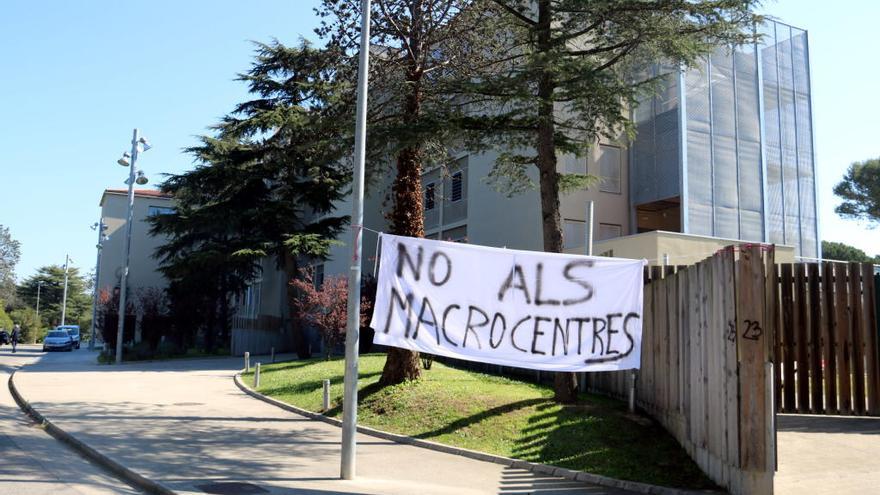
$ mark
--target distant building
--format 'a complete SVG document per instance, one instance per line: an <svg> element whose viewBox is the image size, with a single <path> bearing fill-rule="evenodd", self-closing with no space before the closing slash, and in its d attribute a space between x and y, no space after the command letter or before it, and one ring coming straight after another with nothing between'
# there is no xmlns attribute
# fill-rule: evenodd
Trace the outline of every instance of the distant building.
<svg viewBox="0 0 880 495"><path fill-rule="evenodd" d="M131 244L129 262L129 273L127 283L129 301L137 294L138 289L147 288L163 289L167 287L167 282L159 270L159 261L153 257L156 248L164 242L163 237L154 237L149 234L150 224L146 221L149 216L174 212L174 202L170 196L155 190L140 189L135 190ZM122 273L125 236L125 225L127 217L127 189L108 189L103 192L100 203L102 220L107 227L105 233L109 238L104 242L100 260L99 279L97 285L97 291L107 290L111 293L119 288Z"/></svg>

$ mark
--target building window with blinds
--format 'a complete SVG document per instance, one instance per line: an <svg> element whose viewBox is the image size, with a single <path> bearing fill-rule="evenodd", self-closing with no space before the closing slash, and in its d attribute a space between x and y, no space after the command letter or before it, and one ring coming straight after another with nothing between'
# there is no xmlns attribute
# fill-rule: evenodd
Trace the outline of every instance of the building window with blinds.
<svg viewBox="0 0 880 495"><path fill-rule="evenodd" d="M452 174L450 201L453 202L460 201L462 197L463 174L460 170Z"/></svg>
<svg viewBox="0 0 880 495"><path fill-rule="evenodd" d="M435 183L431 182L425 185L424 200L424 209L427 211L435 209L435 200L436 188Z"/></svg>
<svg viewBox="0 0 880 495"><path fill-rule="evenodd" d="M621 151L619 147L604 145L599 145L599 156L598 160L600 176L599 190L603 192L621 194Z"/></svg>
<svg viewBox="0 0 880 495"><path fill-rule="evenodd" d="M563 241L564 249L566 250L583 248L585 244L585 222L577 220L565 219L563 227Z"/></svg>
<svg viewBox="0 0 880 495"><path fill-rule="evenodd" d="M599 241L621 237L622 233L622 226L617 224L600 223L599 225L597 239Z"/></svg>

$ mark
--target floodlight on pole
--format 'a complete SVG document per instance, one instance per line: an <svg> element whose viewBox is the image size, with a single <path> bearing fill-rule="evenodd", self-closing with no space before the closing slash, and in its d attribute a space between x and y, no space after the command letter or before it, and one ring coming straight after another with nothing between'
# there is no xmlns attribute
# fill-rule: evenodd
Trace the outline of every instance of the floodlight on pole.
<svg viewBox="0 0 880 495"><path fill-rule="evenodd" d="M66 310L66 306L68 289L69 269L69 265L73 260L69 259L69 255L66 255L66 259L64 267L64 277L63 296L62 307L61 322L61 326L65 326Z"/></svg>
<svg viewBox="0 0 880 495"><path fill-rule="evenodd" d="M103 242L109 238L104 233L108 228L101 217L99 222L94 223L91 228L98 231L97 256L93 288L93 307L89 345L89 351L94 350L96 331L96 324L99 282L101 258L103 247Z"/></svg>
<svg viewBox="0 0 880 495"><path fill-rule="evenodd" d="M133 217L134 195L134 183L145 184L147 180L142 171L136 169L136 164L142 144L145 152L150 147L146 139L139 136L139 130L134 128L131 143L131 151L125 153L118 163L129 166L129 176L126 182L128 189L127 197L128 201L125 229L125 236L123 244L123 265L120 280L120 285L116 350L115 361L117 365L122 363L122 355L127 288Z"/></svg>
<svg viewBox="0 0 880 495"><path fill-rule="evenodd" d="M120 166L122 166L126 167L130 166L130 160L132 155L128 152L124 152L122 156L117 162Z"/></svg>
<svg viewBox="0 0 880 495"><path fill-rule="evenodd" d="M341 465L341 478L349 480L356 476L356 453L358 374L358 353L360 321L361 256L362 251L364 178L368 84L368 79L371 0L361 0L361 32L357 89L356 124L354 155L354 169L352 189L353 203L350 229L352 236L349 277L348 282L347 323L345 343L345 361Z"/></svg>

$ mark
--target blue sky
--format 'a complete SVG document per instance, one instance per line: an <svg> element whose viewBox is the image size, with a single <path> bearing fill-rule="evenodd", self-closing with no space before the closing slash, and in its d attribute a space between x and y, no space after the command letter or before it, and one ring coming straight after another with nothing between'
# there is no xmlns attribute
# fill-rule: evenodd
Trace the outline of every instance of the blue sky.
<svg viewBox="0 0 880 495"><path fill-rule="evenodd" d="M137 126L155 147L140 157L139 164L155 185L164 173L177 173L192 167L192 159L180 150L195 143L195 137L247 96L243 85L234 81L235 73L248 69L253 51L251 40L293 43L301 36L313 38L312 30L317 21L311 9L318 0L265 0L250 2L226 0L153 1L149 2L6 0L0 9L0 222L22 243L22 259L16 271L21 279L32 274L41 265L63 262L67 252L85 272L95 265L95 233L87 227L98 219L100 194L106 187L122 187L127 171L114 163L129 146L132 129ZM875 20L880 17L880 2L854 1L844 5L815 0L783 0L764 4L763 11L809 31L811 53L819 183L820 226L822 238L851 243L873 254L880 253L880 229L871 231L857 222L839 220L832 210L836 203L831 190L850 162L880 156L880 105L875 86L880 77L880 65L873 63L878 47Z"/></svg>

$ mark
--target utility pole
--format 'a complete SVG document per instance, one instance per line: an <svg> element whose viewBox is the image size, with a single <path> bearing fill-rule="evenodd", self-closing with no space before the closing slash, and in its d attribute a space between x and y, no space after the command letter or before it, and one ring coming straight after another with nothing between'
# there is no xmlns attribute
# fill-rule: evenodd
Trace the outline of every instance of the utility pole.
<svg viewBox="0 0 880 495"><path fill-rule="evenodd" d="M351 221L352 238L348 286L347 325L345 347L345 364L342 438L341 479L352 480L356 473L356 441L358 378L358 354L360 318L361 259L362 250L364 179L366 128L366 109L367 103L371 0L361 0L361 32L357 89L357 105L353 183L352 187L353 201Z"/></svg>
<svg viewBox="0 0 880 495"><path fill-rule="evenodd" d="M98 231L97 256L93 289L93 307L91 323L89 347L90 351L94 350L95 339L98 296L98 290L101 256L103 247L103 243L105 239L104 232L107 227L101 218L98 223L94 224L92 227Z"/></svg>
<svg viewBox="0 0 880 495"><path fill-rule="evenodd" d="M123 244L123 269L121 274L116 350L115 364L121 364L122 356L124 325L128 274L133 216L134 190L136 167L136 162L138 155L138 138L139 131L135 128L133 131L133 135L131 143L131 156L129 168L128 190L127 195L128 200L126 221L125 228L125 238Z"/></svg>
<svg viewBox="0 0 880 495"><path fill-rule="evenodd" d="M41 321L39 316L40 300L40 296L41 288L44 283L44 281L37 281L37 285L38 289L37 288L36 310L36 317L38 328L41 327Z"/></svg>
<svg viewBox="0 0 880 495"><path fill-rule="evenodd" d="M61 326L65 325L66 310L66 306L68 287L68 283L69 265L70 261L69 255L66 255L64 275L63 300L62 305Z"/></svg>

